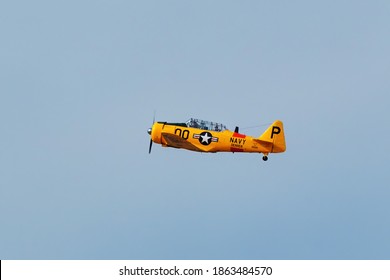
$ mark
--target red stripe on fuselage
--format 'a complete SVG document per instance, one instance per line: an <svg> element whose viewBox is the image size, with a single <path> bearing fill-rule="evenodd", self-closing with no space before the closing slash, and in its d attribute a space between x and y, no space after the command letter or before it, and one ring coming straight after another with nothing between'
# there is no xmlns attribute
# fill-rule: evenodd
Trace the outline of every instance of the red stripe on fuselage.
<svg viewBox="0 0 390 280"><path fill-rule="evenodd" d="M244 150L245 149L231 147L230 150L231 148L231 152L243 152Z"/></svg>
<svg viewBox="0 0 390 280"><path fill-rule="evenodd" d="M233 135L233 137L240 138L245 138L246 136L246 135L234 132Z"/></svg>

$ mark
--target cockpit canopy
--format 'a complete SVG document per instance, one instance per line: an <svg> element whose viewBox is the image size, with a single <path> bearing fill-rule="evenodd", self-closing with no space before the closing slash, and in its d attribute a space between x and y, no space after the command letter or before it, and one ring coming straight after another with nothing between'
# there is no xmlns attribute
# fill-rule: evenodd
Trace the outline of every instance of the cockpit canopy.
<svg viewBox="0 0 390 280"><path fill-rule="evenodd" d="M205 130L218 131L216 132L227 130L227 127L224 125L219 123L201 120L199 119L192 118L187 121L186 122L187 127L197 128Z"/></svg>

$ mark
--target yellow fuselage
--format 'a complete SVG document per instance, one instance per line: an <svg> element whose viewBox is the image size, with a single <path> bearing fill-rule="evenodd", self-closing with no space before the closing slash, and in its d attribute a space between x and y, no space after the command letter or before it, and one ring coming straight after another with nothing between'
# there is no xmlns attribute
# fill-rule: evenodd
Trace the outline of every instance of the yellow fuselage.
<svg viewBox="0 0 390 280"><path fill-rule="evenodd" d="M174 124L155 122L151 131L151 137L152 141L158 144L161 144L166 147L170 147L181 148L199 152L236 152L259 153L265 154L279 152L284 152L285 149L284 138L283 134L283 145L276 147L272 138L276 139L276 134L280 134L283 128L281 123L277 128L279 129L268 129L270 134L271 140L262 140L263 134L260 138L256 138L228 130L220 131L206 130Z"/></svg>

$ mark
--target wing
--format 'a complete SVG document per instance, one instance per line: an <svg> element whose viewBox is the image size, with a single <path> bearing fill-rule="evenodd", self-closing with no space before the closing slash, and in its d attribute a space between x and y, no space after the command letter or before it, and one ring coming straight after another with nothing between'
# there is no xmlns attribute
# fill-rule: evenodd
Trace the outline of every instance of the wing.
<svg viewBox="0 0 390 280"><path fill-rule="evenodd" d="M173 134L166 133L162 133L162 137L163 137L167 144L167 146L186 149L199 152L203 152L204 151L200 149L194 145L187 141L181 137L177 135Z"/></svg>

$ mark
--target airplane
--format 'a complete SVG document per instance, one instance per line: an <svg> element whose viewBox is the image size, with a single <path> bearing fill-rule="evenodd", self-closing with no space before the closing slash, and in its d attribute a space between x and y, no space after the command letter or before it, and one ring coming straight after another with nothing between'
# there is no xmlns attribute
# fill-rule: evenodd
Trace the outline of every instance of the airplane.
<svg viewBox="0 0 390 280"><path fill-rule="evenodd" d="M277 120L270 125L261 136L257 137L248 136L244 134L239 133L239 129L237 126L234 132L227 129L224 124L191 118L187 121L182 123L160 122L153 121L153 125L147 131L150 136L149 155L151 152L153 142L159 144L165 147L184 149L197 152L208 153L226 152L263 153L262 159L267 162L269 153L280 153L285 152L286 148L283 125L282 121Z"/></svg>

